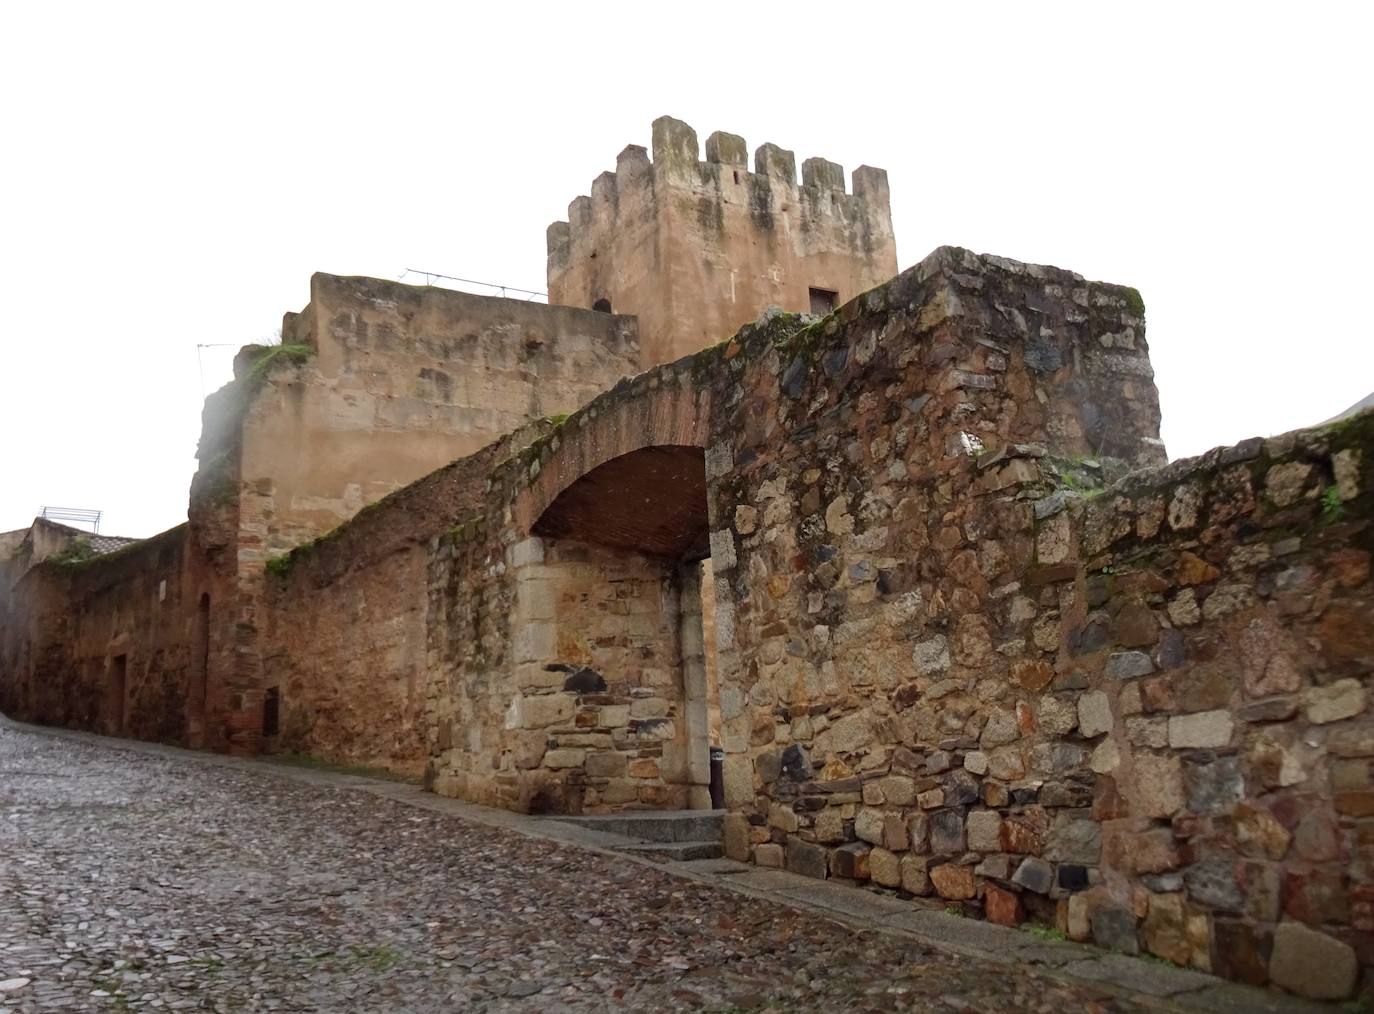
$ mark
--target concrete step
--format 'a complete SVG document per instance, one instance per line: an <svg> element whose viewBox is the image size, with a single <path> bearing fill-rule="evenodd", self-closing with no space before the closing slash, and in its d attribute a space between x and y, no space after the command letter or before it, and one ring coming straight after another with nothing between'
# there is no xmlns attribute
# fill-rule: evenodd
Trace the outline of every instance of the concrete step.
<svg viewBox="0 0 1374 1014"><path fill-rule="evenodd" d="M660 842L649 842L620 846L616 850L642 856L660 862L682 862L694 860L722 858L723 854L723 845L718 839L704 841Z"/></svg>
<svg viewBox="0 0 1374 1014"><path fill-rule="evenodd" d="M722 838L724 810L684 810L680 811L639 811L600 815L557 817L552 819L597 831L618 835L641 842L678 843L720 842Z"/></svg>

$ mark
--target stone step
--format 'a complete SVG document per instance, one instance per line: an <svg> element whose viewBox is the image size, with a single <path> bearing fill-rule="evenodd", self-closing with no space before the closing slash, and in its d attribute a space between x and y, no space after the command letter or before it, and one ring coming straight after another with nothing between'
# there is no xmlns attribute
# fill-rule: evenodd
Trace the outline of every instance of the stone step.
<svg viewBox="0 0 1374 1014"><path fill-rule="evenodd" d="M641 856L660 862L682 862L694 860L722 858L723 854L723 844L718 840L706 840L704 841L658 842L649 842L620 846L616 850Z"/></svg>
<svg viewBox="0 0 1374 1014"><path fill-rule="evenodd" d="M605 833L620 835L640 842L691 843L722 840L724 810L684 810L680 811L640 811L600 815L556 817L552 819Z"/></svg>

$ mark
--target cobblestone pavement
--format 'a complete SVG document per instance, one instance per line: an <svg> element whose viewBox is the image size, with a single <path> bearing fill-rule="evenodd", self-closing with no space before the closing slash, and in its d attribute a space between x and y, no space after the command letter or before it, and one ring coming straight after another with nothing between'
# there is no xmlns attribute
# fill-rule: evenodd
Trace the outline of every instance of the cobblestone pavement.
<svg viewBox="0 0 1374 1014"><path fill-rule="evenodd" d="M227 768L0 726L0 1011L143 1010L426 1011L985 1011L1104 1012L1148 1009L1087 984L1065 985L1034 968L956 957L912 941L835 922L606 855L404 805L366 792L299 782L272 771Z"/></svg>

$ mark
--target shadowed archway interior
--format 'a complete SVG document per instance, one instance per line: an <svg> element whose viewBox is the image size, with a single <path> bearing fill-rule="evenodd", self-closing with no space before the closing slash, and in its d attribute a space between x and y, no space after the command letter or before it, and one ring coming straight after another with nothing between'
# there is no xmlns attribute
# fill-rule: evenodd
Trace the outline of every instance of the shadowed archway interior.
<svg viewBox="0 0 1374 1014"><path fill-rule="evenodd" d="M533 526L532 533L547 538L574 539L676 560L704 559L709 553L709 529L703 449L689 446L652 446L613 458L583 475L558 495Z"/></svg>

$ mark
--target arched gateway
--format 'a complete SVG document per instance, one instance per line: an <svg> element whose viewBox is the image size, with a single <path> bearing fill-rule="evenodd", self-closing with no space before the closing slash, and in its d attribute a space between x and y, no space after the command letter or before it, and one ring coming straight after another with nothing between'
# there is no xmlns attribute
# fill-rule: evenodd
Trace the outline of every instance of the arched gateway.
<svg viewBox="0 0 1374 1014"><path fill-rule="evenodd" d="M698 392L687 387L631 384L602 399L562 427L535 469L536 475L511 506L514 531L523 537L509 553L515 601L511 615L518 693L507 714L507 728L539 727L549 717L538 782L527 800L530 809L587 812L640 808L675 809L710 807L710 747L719 740L712 646L707 645L703 616L712 614L707 480L701 434L708 410Z"/></svg>

